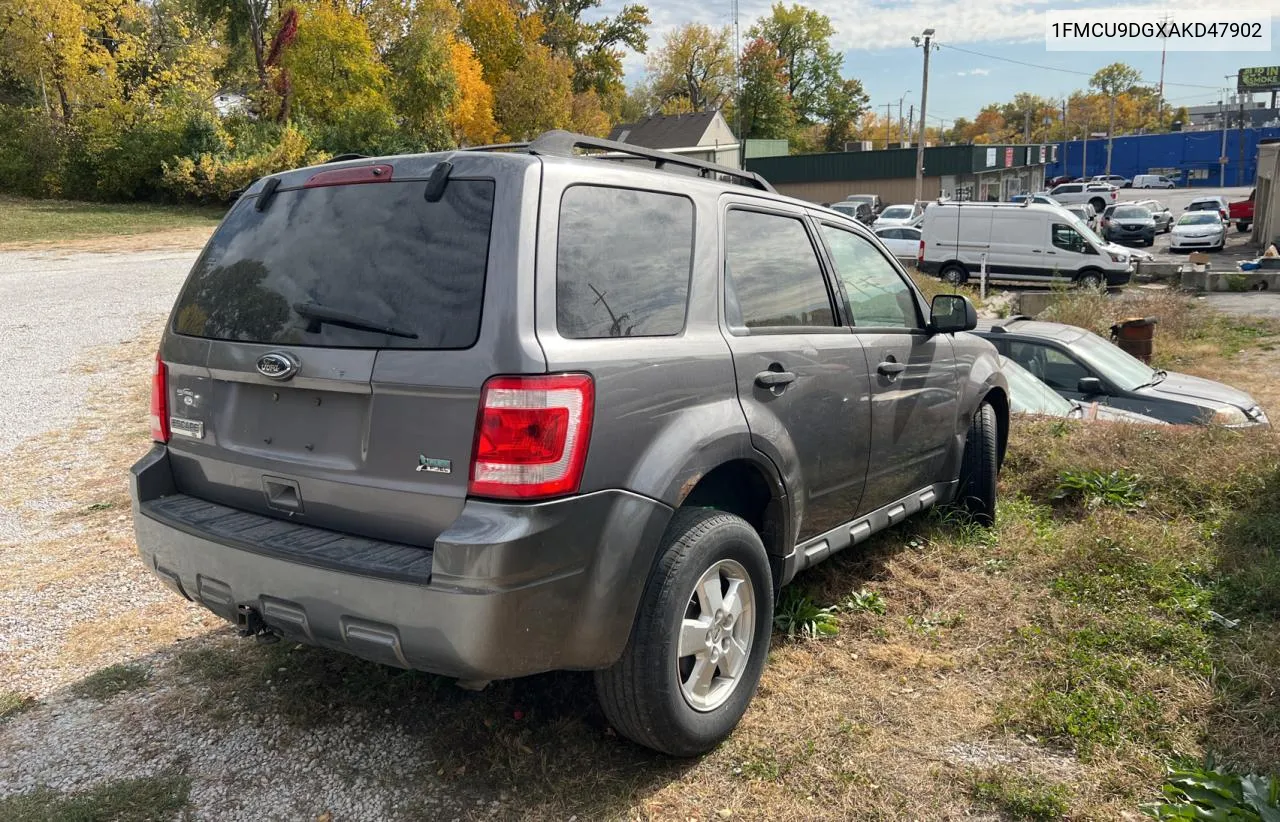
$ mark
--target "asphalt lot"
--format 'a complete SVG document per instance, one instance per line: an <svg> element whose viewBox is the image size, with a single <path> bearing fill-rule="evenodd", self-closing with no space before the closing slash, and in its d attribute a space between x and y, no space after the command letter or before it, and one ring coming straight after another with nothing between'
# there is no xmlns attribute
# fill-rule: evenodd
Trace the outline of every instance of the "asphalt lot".
<svg viewBox="0 0 1280 822"><path fill-rule="evenodd" d="M1175 221L1192 201L1205 197L1217 195L1222 196L1230 203L1247 198L1251 188L1192 188L1166 190L1120 189L1118 201L1127 202L1154 199L1169 207ZM1233 222L1227 231L1227 244L1222 252L1210 252L1210 264L1216 271L1219 267L1234 270L1236 262L1254 258L1258 252L1249 245L1250 234L1238 232ZM1167 262L1186 261L1186 253L1171 253L1169 249L1169 234L1157 234L1154 246L1147 248L1136 245L1132 246L1152 254L1158 261Z"/></svg>

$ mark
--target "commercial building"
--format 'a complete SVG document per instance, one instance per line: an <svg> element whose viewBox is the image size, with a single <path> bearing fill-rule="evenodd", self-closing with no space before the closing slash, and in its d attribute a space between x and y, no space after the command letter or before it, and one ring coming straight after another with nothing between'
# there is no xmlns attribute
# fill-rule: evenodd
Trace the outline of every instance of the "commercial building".
<svg viewBox="0 0 1280 822"><path fill-rule="evenodd" d="M782 193L815 203L837 202L854 193L878 194L886 203L911 203L915 197L916 148L902 148L873 151L840 152L791 156L747 158L746 168L763 176ZM970 200L1007 200L1015 194L1040 190L1044 184L1046 164L1052 160L1057 147L1050 145L964 145L925 148L923 198L929 200L945 197Z"/></svg>
<svg viewBox="0 0 1280 822"><path fill-rule="evenodd" d="M1256 173L1259 140L1280 137L1280 128L1247 129L1229 129L1224 133L1220 130L1117 137L1113 141L1111 173L1130 178L1137 174L1161 174L1170 177L1183 186L1227 187L1252 185ZM1050 163L1048 176L1067 175L1089 177L1107 172L1107 139L1060 143L1056 163Z"/></svg>

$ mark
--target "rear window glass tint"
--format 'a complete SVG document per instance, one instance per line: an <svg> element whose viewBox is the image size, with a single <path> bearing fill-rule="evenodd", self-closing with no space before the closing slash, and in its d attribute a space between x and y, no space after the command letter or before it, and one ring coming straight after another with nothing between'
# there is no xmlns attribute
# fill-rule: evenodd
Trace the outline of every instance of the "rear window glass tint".
<svg viewBox="0 0 1280 822"><path fill-rule="evenodd" d="M493 181L451 180L439 202L425 202L425 181L333 186L278 192L264 212L255 210L256 197L240 201L217 231L192 271L178 302L173 329L183 335L226 340L301 346L371 348L458 349L474 345L479 330L494 198ZM370 325L402 332L404 336L352 327L299 314L297 306L324 308Z"/></svg>
<svg viewBox="0 0 1280 822"><path fill-rule="evenodd" d="M561 201L557 263L557 328L563 337L577 339L634 336L665 336L678 334L684 328L692 259L694 220L693 203L685 197L662 193L593 186L574 186L565 192Z"/></svg>
<svg viewBox="0 0 1280 822"><path fill-rule="evenodd" d="M830 327L836 324L823 273L814 247L802 222L797 218L734 209L727 216L725 289L726 318L731 328Z"/></svg>

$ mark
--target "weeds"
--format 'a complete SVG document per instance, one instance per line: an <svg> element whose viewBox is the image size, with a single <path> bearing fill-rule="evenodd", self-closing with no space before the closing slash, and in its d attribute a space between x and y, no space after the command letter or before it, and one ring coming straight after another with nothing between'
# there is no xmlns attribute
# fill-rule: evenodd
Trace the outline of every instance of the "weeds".
<svg viewBox="0 0 1280 822"><path fill-rule="evenodd" d="M1209 759L1205 763L1186 764L1180 767L1170 768L1161 791L1164 797L1163 801L1147 804L1141 808L1145 814L1157 820L1224 820L1228 822L1277 822L1280 818L1280 778L1250 774L1243 776L1220 769Z"/></svg>
<svg viewBox="0 0 1280 822"><path fill-rule="evenodd" d="M126 665L112 665L94 673L72 686L71 691L78 697L100 700L104 700L123 692L140 688L149 680L148 672L140 666Z"/></svg>
<svg viewBox="0 0 1280 822"><path fill-rule="evenodd" d="M11 691L0 691L0 722L30 709L36 705L37 701L24 694Z"/></svg>
<svg viewBox="0 0 1280 822"><path fill-rule="evenodd" d="M883 616L886 612L886 604L880 594L872 591L860 590L847 597L841 606L841 610L852 613L870 613Z"/></svg>
<svg viewBox="0 0 1280 822"><path fill-rule="evenodd" d="M1144 495L1141 485L1141 477L1122 470L1115 470L1105 474L1099 471L1062 471L1051 498L1062 500L1080 500L1088 507L1104 505L1130 510L1145 506Z"/></svg>
<svg viewBox="0 0 1280 822"><path fill-rule="evenodd" d="M1007 814L1014 819L1035 822L1049 822L1062 819L1069 811L1069 792L1065 785L1048 782L1036 777L1016 774L1002 769L996 769L976 776L971 785L971 792L975 799Z"/></svg>
<svg viewBox="0 0 1280 822"><path fill-rule="evenodd" d="M775 610L774 626L788 638L804 637L816 639L835 635L839 633L839 626L836 615L838 609L834 607L820 607L806 594L794 587L785 588Z"/></svg>

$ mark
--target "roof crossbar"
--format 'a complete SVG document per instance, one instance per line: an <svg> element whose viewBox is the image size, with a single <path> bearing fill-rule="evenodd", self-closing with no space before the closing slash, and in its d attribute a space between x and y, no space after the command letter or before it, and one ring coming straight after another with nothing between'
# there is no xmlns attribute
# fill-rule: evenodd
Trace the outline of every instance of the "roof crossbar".
<svg viewBox="0 0 1280 822"><path fill-rule="evenodd" d="M652 162L656 170L663 170L669 165L695 170L703 178L715 179L715 175L723 175L742 185L764 191L776 193L772 185L756 173L658 150L577 134L563 130L552 130L527 143L511 143L477 147L466 149L472 151L522 149L536 155L571 157L577 156L577 149L593 150L643 159ZM605 156L601 159L625 159L621 157Z"/></svg>

